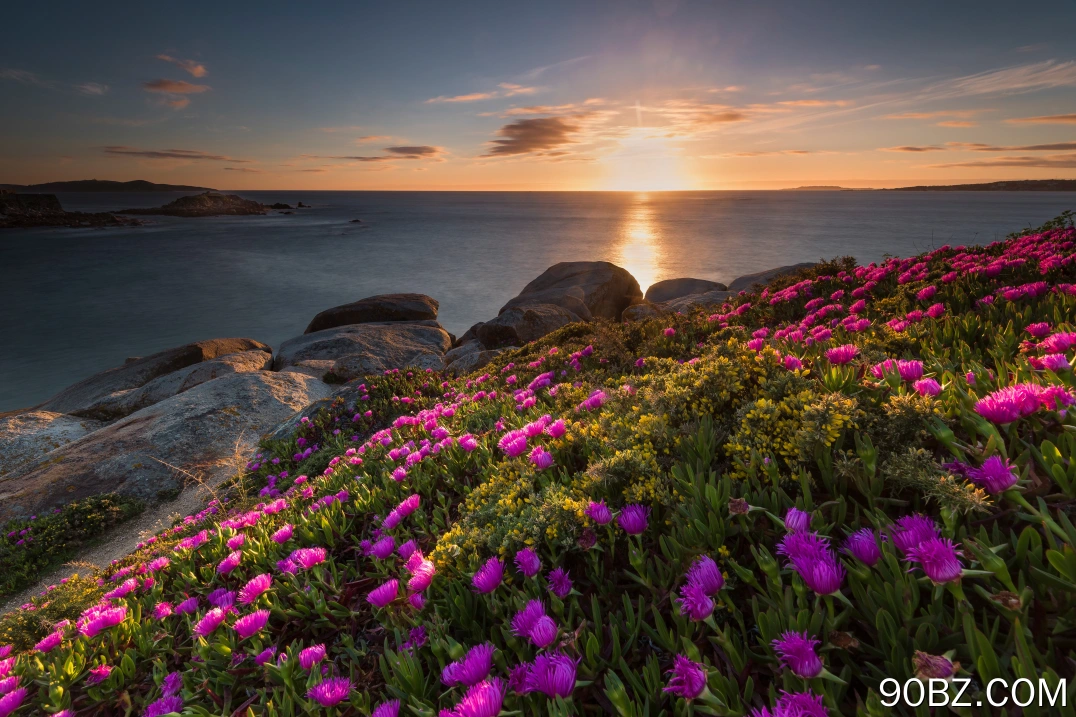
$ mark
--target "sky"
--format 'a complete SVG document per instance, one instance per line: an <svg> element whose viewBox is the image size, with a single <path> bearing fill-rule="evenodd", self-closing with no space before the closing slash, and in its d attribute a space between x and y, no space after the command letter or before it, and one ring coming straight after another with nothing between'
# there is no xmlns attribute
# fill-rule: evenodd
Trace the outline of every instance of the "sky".
<svg viewBox="0 0 1076 717"><path fill-rule="evenodd" d="M1076 2L752 0L546 0L532 3L404 0L336 3L19 3L5 8L0 60L0 184L82 179L147 180L227 189L582 190L773 189L813 184L868 187L1076 177Z"/></svg>

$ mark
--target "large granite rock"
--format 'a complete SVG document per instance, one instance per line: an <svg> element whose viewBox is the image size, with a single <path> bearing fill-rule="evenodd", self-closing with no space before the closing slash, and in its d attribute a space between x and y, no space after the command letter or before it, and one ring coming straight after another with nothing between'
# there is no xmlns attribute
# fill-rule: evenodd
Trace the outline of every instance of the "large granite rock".
<svg viewBox="0 0 1076 717"><path fill-rule="evenodd" d="M404 293L372 296L355 302L331 308L321 312L315 316L304 332L306 334L340 326L364 323L398 321L436 320L440 302L424 294Z"/></svg>
<svg viewBox="0 0 1076 717"><path fill-rule="evenodd" d="M123 417L216 378L230 374L267 370L272 369L272 353L256 349L222 356L186 367L159 377L138 388L119 391L109 395L89 406L79 410L79 415L109 421Z"/></svg>
<svg viewBox="0 0 1076 717"><path fill-rule="evenodd" d="M44 455L84 436L102 426L99 422L46 411L29 411L0 417L0 478L12 474L22 472L34 464Z"/></svg>
<svg viewBox="0 0 1076 717"><path fill-rule="evenodd" d="M313 361L334 361L333 374L338 365L342 371L357 371L360 366L368 368L367 373L376 373L386 369L419 366L425 367L434 359L441 360L451 345L450 335L435 321L418 321L414 322L396 322L366 323L342 326L311 333L288 340L281 345L273 365L278 371Z"/></svg>
<svg viewBox="0 0 1076 717"><path fill-rule="evenodd" d="M624 269L608 262L563 262L554 265L530 283L501 309L500 314L514 307L553 304L568 310L584 321L595 317L618 321L623 310L642 298L642 292L635 278Z"/></svg>
<svg viewBox="0 0 1076 717"><path fill-rule="evenodd" d="M709 308L721 305L737 293L732 291L711 291L706 293L696 294L690 294L661 304L662 309L675 313L688 313L696 308L703 307Z"/></svg>
<svg viewBox="0 0 1076 717"><path fill-rule="evenodd" d="M504 351L515 347L506 347L502 349L486 349L480 341L472 340L453 349L445 355L446 372L459 376L470 373L484 367Z"/></svg>
<svg viewBox="0 0 1076 717"><path fill-rule="evenodd" d="M634 305L625 309L622 314L622 320L626 322L632 322L645 320L658 317L666 313L663 306L645 301Z"/></svg>
<svg viewBox="0 0 1076 717"><path fill-rule="evenodd" d="M263 343L248 338L230 338L202 341L166 350L152 355L127 362L123 365L94 375L67 388L39 406L40 410L78 415L114 393L141 387L155 379L183 368L229 354L255 350L271 353L271 348Z"/></svg>
<svg viewBox="0 0 1076 717"><path fill-rule="evenodd" d="M256 445L262 433L313 402L331 394L329 385L302 375L262 371L224 376L207 382L144 409L47 453L32 469L0 477L0 521L49 509L83 497L114 491L153 500L161 490L179 488L192 479L213 484L233 474Z"/></svg>
<svg viewBox="0 0 1076 717"><path fill-rule="evenodd" d="M779 267L739 277L728 284L728 290L735 292L746 290L750 290L755 284L765 286L777 278L807 268L815 266L815 262L807 262Z"/></svg>
<svg viewBox="0 0 1076 717"><path fill-rule="evenodd" d="M488 350L505 346L521 346L542 337L563 326L581 320L578 315L560 306L553 304L535 304L508 308L502 311L498 317L479 326L476 333L479 340Z"/></svg>
<svg viewBox="0 0 1076 717"><path fill-rule="evenodd" d="M654 303L661 303L693 294L727 290L726 286L718 282L692 278L678 278L660 281L648 287L644 297L647 301Z"/></svg>

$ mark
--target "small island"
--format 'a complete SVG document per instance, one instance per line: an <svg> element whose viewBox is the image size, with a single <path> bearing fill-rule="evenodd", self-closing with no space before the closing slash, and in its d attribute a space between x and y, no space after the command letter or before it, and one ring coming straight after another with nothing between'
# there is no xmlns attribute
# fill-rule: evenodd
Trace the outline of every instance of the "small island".
<svg viewBox="0 0 1076 717"><path fill-rule="evenodd" d="M265 215L271 207L251 200L247 200L235 195L227 195L210 190L197 195L181 197L161 207L151 208L135 208L116 211L117 214L187 217L197 217L239 215Z"/></svg>
<svg viewBox="0 0 1076 717"><path fill-rule="evenodd" d="M1001 181L986 183L950 185L928 185L904 187L889 189L884 191L1006 191L1076 191L1076 180L1048 179L1050 180L1027 180Z"/></svg>

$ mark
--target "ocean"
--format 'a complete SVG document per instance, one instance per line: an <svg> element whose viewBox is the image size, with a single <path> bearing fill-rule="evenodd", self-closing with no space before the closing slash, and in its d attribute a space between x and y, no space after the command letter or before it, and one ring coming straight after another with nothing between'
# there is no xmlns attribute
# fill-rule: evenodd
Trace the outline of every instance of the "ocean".
<svg viewBox="0 0 1076 717"><path fill-rule="evenodd" d="M291 215L186 219L148 216L149 226L112 229L50 228L0 231L0 412L36 405L71 383L124 361L199 339L247 336L275 346L301 332L318 311L372 295L393 292L424 292L440 301L440 322L457 336L475 322L495 317L499 308L550 265L565 260L608 260L628 269L644 288L659 280L686 276L721 281L780 265L850 255L864 263L952 244L985 244L1076 207L1074 193L1009 192L696 192L636 193L332 192L237 192L257 201L311 204ZM59 194L64 209L90 211L161 205L182 194L94 194Z"/></svg>

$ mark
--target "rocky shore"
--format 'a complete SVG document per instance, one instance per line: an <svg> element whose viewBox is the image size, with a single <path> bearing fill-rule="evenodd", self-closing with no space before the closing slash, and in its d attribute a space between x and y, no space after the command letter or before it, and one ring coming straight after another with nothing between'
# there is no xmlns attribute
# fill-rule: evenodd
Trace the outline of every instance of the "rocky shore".
<svg viewBox="0 0 1076 717"><path fill-rule="evenodd" d="M644 293L628 271L607 262L565 262L550 267L503 306L497 317L476 324L457 339L438 323L438 300L416 293L378 295L328 309L314 316L303 335L285 341L276 349L250 338L209 339L138 358L73 384L37 407L0 416L0 521L56 509L76 499L115 492L153 503L199 483L211 486L234 474L264 435L286 434L304 417L313 416L336 400L354 398L361 378L394 369L435 370L461 375L481 368L505 351L520 347L572 322L629 321L653 315L687 313L696 307L716 305L742 288L766 283L799 267L784 267L738 279L728 285L688 278L659 282Z"/></svg>
<svg viewBox="0 0 1076 717"><path fill-rule="evenodd" d="M107 212L99 213L72 212L64 210L56 196L51 194L19 194L6 190L0 190L0 228L27 228L56 226L78 228L127 226L137 226L143 223L139 220Z"/></svg>
<svg viewBox="0 0 1076 717"><path fill-rule="evenodd" d="M161 207L151 208L137 208L118 210L117 214L160 216L191 217L225 216L234 215L265 215L272 207L250 200L243 199L237 195L228 195L211 191L207 191L200 194L179 198Z"/></svg>

